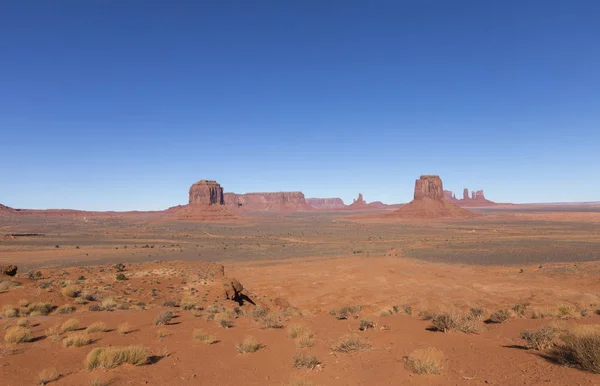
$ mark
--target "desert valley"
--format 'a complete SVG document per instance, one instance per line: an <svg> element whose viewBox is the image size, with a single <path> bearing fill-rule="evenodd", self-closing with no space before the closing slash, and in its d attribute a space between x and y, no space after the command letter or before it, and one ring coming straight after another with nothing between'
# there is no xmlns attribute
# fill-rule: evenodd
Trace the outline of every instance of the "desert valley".
<svg viewBox="0 0 600 386"><path fill-rule="evenodd" d="M305 198L302 192L227 194L217 181L203 180L190 186L188 204L153 212L88 212L73 210L27 210L0 206L0 300L3 337L0 349L0 377L3 385L55 384L60 385L378 385L390 384L429 385L599 384L600 361L600 203L516 205L489 201L482 191L464 191L461 199L443 188L441 177L426 174L415 181L414 200L406 204L367 203L361 194L348 206L340 198Z"/></svg>

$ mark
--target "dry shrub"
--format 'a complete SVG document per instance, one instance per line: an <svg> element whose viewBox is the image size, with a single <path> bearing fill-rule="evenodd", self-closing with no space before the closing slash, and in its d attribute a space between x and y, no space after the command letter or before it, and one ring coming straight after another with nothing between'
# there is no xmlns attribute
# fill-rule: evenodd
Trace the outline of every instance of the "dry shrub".
<svg viewBox="0 0 600 386"><path fill-rule="evenodd" d="M20 343L29 342L33 340L33 336L32 331L26 328L18 326L14 326L9 328L6 332L4 338L5 342L10 343Z"/></svg>
<svg viewBox="0 0 600 386"><path fill-rule="evenodd" d="M78 330L80 327L80 323L78 319L76 319L72 318L64 322L61 326L61 330L63 333Z"/></svg>
<svg viewBox="0 0 600 386"><path fill-rule="evenodd" d="M528 347L537 350L544 350L554 345L557 334L557 329L550 327L543 327L537 330L526 330L521 333L521 338L526 341Z"/></svg>
<svg viewBox="0 0 600 386"><path fill-rule="evenodd" d="M359 330L361 331L365 331L369 329L374 329L375 327L375 325L373 321L369 319L365 319L360 321Z"/></svg>
<svg viewBox="0 0 600 386"><path fill-rule="evenodd" d="M214 315L214 321L219 325L224 328L228 328L231 327L230 316L229 318L229 313L225 312L220 312L215 314Z"/></svg>
<svg viewBox="0 0 600 386"><path fill-rule="evenodd" d="M60 330L58 326L54 326L54 327L47 328L44 333L46 337L50 339L53 342L57 342L61 341L61 334Z"/></svg>
<svg viewBox="0 0 600 386"><path fill-rule="evenodd" d="M262 344L257 341L254 337L247 337L242 343L238 343L236 346L237 351L242 354L255 352L261 348Z"/></svg>
<svg viewBox="0 0 600 386"><path fill-rule="evenodd" d="M432 347L428 347L424 348L418 349L409 354L407 358L407 365L412 371L418 374L440 374L442 367L443 358L444 358L443 352L436 348Z"/></svg>
<svg viewBox="0 0 600 386"><path fill-rule="evenodd" d="M481 320L483 319L485 314L485 310L481 307L474 307L470 309L469 313L470 317L474 320Z"/></svg>
<svg viewBox="0 0 600 386"><path fill-rule="evenodd" d="M67 304L57 308L55 312L57 313L55 314L70 314L76 311L76 307L73 306L69 304Z"/></svg>
<svg viewBox="0 0 600 386"><path fill-rule="evenodd" d="M96 322L87 327L86 332L88 333L103 332L107 331L107 325L103 322Z"/></svg>
<svg viewBox="0 0 600 386"><path fill-rule="evenodd" d="M75 285L68 285L62 289L61 292L64 296L71 298L75 298L79 296L81 294L82 290L83 289L79 286Z"/></svg>
<svg viewBox="0 0 600 386"><path fill-rule="evenodd" d="M334 316L339 320L344 320L350 318L350 317L357 318L362 308L361 306L345 306L337 310L338 311L334 310L329 311L330 315Z"/></svg>
<svg viewBox="0 0 600 386"><path fill-rule="evenodd" d="M431 321L435 329L442 332L455 331L466 333L475 333L478 329L475 317L470 313L465 315L455 312L448 313L442 313L433 315Z"/></svg>
<svg viewBox="0 0 600 386"><path fill-rule="evenodd" d="M195 329L193 332L193 339L198 340L210 345L214 343L218 340L217 339L215 334L210 334L206 333L201 329Z"/></svg>
<svg viewBox="0 0 600 386"><path fill-rule="evenodd" d="M105 298L104 300L103 298L100 304L101 309L105 311L112 311L116 309L117 307L117 302L112 298Z"/></svg>
<svg viewBox="0 0 600 386"><path fill-rule="evenodd" d="M283 326L282 321L282 317L278 314L273 313L269 313L269 314L265 316L259 321L260 327L260 328L265 329L275 329L282 328Z"/></svg>
<svg viewBox="0 0 600 386"><path fill-rule="evenodd" d="M309 348L313 346L313 341L312 336L311 334L307 334L305 335L301 335L297 342L296 346L299 348Z"/></svg>
<svg viewBox="0 0 600 386"><path fill-rule="evenodd" d="M107 369L115 368L123 364L129 364L137 366L143 365L147 363L150 357L150 353L147 348L140 346L130 346L128 347L101 347L93 349L87 356L85 362L86 367L89 371L99 367Z"/></svg>
<svg viewBox="0 0 600 386"><path fill-rule="evenodd" d="M525 317L525 315L531 303L527 302L522 302L517 304L512 307L512 311L519 317Z"/></svg>
<svg viewBox="0 0 600 386"><path fill-rule="evenodd" d="M549 357L559 363L570 366L579 368L582 370L597 374L600 374L600 326L596 325L594 326L577 326L572 328L562 336L562 342L556 345L552 350Z"/></svg>
<svg viewBox="0 0 600 386"><path fill-rule="evenodd" d="M509 319L510 316L507 310L498 310L491 314L489 318L489 321L493 323L502 323Z"/></svg>
<svg viewBox="0 0 600 386"><path fill-rule="evenodd" d="M68 336L63 339L63 343L64 347L80 347L85 346L91 343L92 339L86 334L88 333L79 333L72 335Z"/></svg>
<svg viewBox="0 0 600 386"><path fill-rule="evenodd" d="M332 348L333 351L341 352L346 353L354 351L364 350L370 348L370 344L365 342L359 337L355 335L346 335L341 338Z"/></svg>
<svg viewBox="0 0 600 386"><path fill-rule="evenodd" d="M19 309L11 305L7 305L3 306L3 315L8 318L18 317L19 315Z"/></svg>
<svg viewBox="0 0 600 386"><path fill-rule="evenodd" d="M17 326L24 327L29 327L30 323L26 318L21 318L17 320Z"/></svg>
<svg viewBox="0 0 600 386"><path fill-rule="evenodd" d="M129 333L131 330L131 326L126 322L123 323L118 325L117 329L119 333L124 335Z"/></svg>
<svg viewBox="0 0 600 386"><path fill-rule="evenodd" d="M154 322L155 325L168 325L168 323L172 320L174 315L173 315L172 311L165 311L163 312L157 316Z"/></svg>
<svg viewBox="0 0 600 386"><path fill-rule="evenodd" d="M197 305L197 303L192 299L185 299L181 301L181 308L185 310L195 310Z"/></svg>
<svg viewBox="0 0 600 386"><path fill-rule="evenodd" d="M293 359L293 367L297 369L313 369L320 364L320 362L317 357L304 353L296 353Z"/></svg>
<svg viewBox="0 0 600 386"><path fill-rule="evenodd" d="M49 368L42 370L38 375L38 384L41 385L45 385L51 382L58 380L60 376L56 368Z"/></svg>
<svg viewBox="0 0 600 386"><path fill-rule="evenodd" d="M24 308L28 306L30 302L26 299L21 299L21 301L20 299L18 303L19 305L19 306Z"/></svg>
<svg viewBox="0 0 600 386"><path fill-rule="evenodd" d="M269 313L268 309L263 308L259 306L258 306L253 309L252 308L251 314L250 312L252 318L256 321L257 321L262 318L266 317Z"/></svg>
<svg viewBox="0 0 600 386"><path fill-rule="evenodd" d="M295 339L299 337L307 335L312 336L312 331L307 327L303 325L298 324L294 324L289 327L287 331L288 335L291 339Z"/></svg>
<svg viewBox="0 0 600 386"><path fill-rule="evenodd" d="M576 315L576 311L575 307L568 305L564 305L564 304L559 306L557 310L558 312L558 316L561 317L565 318L572 317Z"/></svg>
<svg viewBox="0 0 600 386"><path fill-rule="evenodd" d="M34 303L29 305L28 307L28 311L29 315L33 316L40 315L47 315L51 312L53 308L52 304L47 303L43 303L39 302L41 303Z"/></svg>

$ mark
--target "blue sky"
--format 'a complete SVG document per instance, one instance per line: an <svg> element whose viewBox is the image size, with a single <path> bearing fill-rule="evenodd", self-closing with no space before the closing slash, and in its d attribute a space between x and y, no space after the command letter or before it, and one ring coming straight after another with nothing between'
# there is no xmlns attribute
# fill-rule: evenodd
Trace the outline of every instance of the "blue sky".
<svg viewBox="0 0 600 386"><path fill-rule="evenodd" d="M188 187L199 179L216 179L230 192L302 190L307 197L341 197L348 203L361 191L367 201L404 202L411 200L414 181L421 174L440 174L447 190L484 189L488 198L501 202L600 201L600 1L551 0L463 1L430 0L320 1L134 1L12 1L3 1L0 16L0 203L20 208L71 208L97 210L160 209L187 202Z"/></svg>

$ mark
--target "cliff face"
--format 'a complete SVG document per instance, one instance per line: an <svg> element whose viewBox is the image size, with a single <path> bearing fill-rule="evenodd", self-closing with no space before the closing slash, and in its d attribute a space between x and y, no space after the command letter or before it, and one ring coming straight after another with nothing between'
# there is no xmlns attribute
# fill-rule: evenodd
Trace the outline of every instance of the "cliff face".
<svg viewBox="0 0 600 386"><path fill-rule="evenodd" d="M280 211L285 212L311 210L311 206L307 204L304 194L301 192L265 192L261 193L248 193L244 194L224 193L224 200L226 205L234 207L238 207L243 210L254 211Z"/></svg>
<svg viewBox="0 0 600 386"><path fill-rule="evenodd" d="M470 196L468 188L463 189L463 199L458 199L453 195L451 191L444 191L444 198L450 202L457 205L462 206L482 206L495 205L494 202L486 199L483 190L471 191Z"/></svg>
<svg viewBox="0 0 600 386"><path fill-rule="evenodd" d="M439 200L443 199L443 188L442 181L439 176L435 175L422 175L419 179L415 181L414 197L415 201L424 197L429 197L435 200Z"/></svg>
<svg viewBox="0 0 600 386"><path fill-rule="evenodd" d="M306 201L309 205L316 209L331 209L344 208L345 204L341 198L307 198Z"/></svg>
<svg viewBox="0 0 600 386"><path fill-rule="evenodd" d="M189 205L224 205L223 188L216 181L208 180L202 180L190 186L189 193Z"/></svg>

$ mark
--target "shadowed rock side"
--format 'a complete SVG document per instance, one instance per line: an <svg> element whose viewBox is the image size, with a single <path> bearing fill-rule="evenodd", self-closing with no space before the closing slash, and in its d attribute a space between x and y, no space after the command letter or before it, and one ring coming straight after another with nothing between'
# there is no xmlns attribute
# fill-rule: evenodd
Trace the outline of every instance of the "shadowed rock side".
<svg viewBox="0 0 600 386"><path fill-rule="evenodd" d="M306 201L310 206L316 209L336 209L345 208L346 206L341 198L307 198Z"/></svg>
<svg viewBox="0 0 600 386"><path fill-rule="evenodd" d="M224 205L224 201L223 188L216 181L210 180L202 180L190 186L189 193L189 205Z"/></svg>
<svg viewBox="0 0 600 386"><path fill-rule="evenodd" d="M248 193L244 194L228 193L223 194L225 203L228 207L238 208L243 211L266 211L281 212L308 211L313 209L306 201L303 192L266 192L262 193Z"/></svg>

